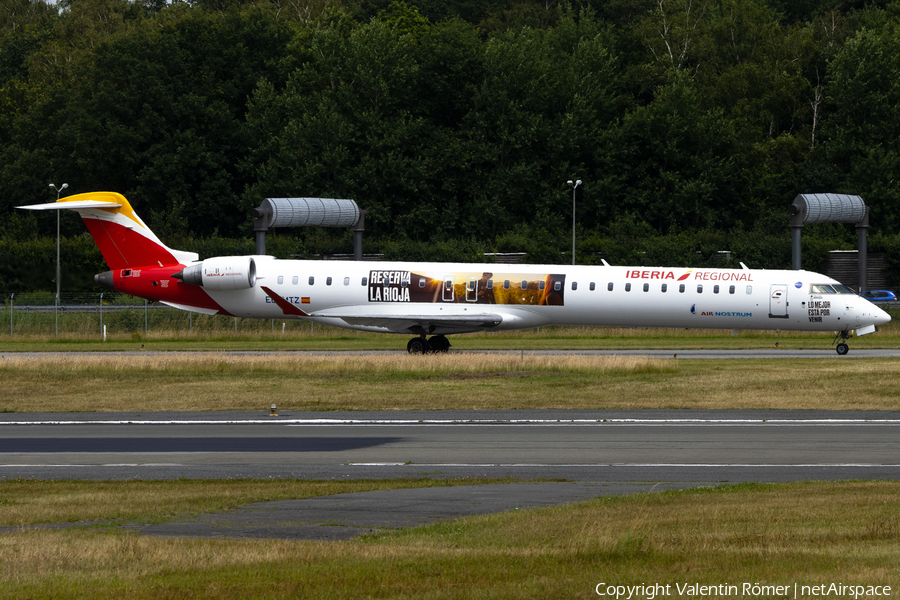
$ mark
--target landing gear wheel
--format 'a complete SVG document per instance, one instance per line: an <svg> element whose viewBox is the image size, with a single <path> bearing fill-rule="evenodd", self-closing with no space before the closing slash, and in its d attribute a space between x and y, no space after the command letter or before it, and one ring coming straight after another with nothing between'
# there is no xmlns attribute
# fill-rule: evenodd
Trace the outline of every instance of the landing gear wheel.
<svg viewBox="0 0 900 600"><path fill-rule="evenodd" d="M847 354L849 351L849 347L845 341L851 337L850 331L844 331L838 332L835 338L835 343L839 339L841 340L836 347L837 354L842 356Z"/></svg>
<svg viewBox="0 0 900 600"><path fill-rule="evenodd" d="M425 354L430 350L428 341L423 337L414 338L409 341L407 345L407 349L410 354Z"/></svg>
<svg viewBox="0 0 900 600"><path fill-rule="evenodd" d="M441 335L437 335L430 338L428 343L432 351L438 353L447 353L451 345L449 341L445 336Z"/></svg>

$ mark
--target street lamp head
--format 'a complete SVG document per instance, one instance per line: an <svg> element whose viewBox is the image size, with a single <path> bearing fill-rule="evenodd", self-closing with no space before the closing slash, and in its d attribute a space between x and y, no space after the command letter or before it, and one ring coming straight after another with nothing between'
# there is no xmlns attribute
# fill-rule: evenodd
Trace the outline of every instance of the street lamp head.
<svg viewBox="0 0 900 600"><path fill-rule="evenodd" d="M68 184L67 183L63 183L60 189L60 190L64 190L64 189L68 188ZM581 182L579 179L578 183L580 184Z"/></svg>
<svg viewBox="0 0 900 600"><path fill-rule="evenodd" d="M575 183L575 187L577 187L582 184L582 180L578 179ZM64 187L66 187L65 184Z"/></svg>
<svg viewBox="0 0 900 600"><path fill-rule="evenodd" d="M571 180L566 181L567 185L571 187L573 185L573 181Z"/></svg>

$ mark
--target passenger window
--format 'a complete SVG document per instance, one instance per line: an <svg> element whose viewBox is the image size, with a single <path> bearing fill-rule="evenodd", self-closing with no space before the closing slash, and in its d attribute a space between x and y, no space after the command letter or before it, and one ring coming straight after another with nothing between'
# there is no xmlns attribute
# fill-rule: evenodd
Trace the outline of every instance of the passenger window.
<svg viewBox="0 0 900 600"><path fill-rule="evenodd" d="M751 295L752 293L752 286L750 285L749 284L746 288L746 293L747 295Z"/></svg>
<svg viewBox="0 0 900 600"><path fill-rule="evenodd" d="M719 292L719 285L715 285L713 289L713 293L716 294L720 293Z"/></svg>
<svg viewBox="0 0 900 600"><path fill-rule="evenodd" d="M667 291L667 285L668 284L665 283L661 284L661 291L662 293L666 293Z"/></svg>
<svg viewBox="0 0 900 600"><path fill-rule="evenodd" d="M489 279L487 283L487 289L490 290L492 289L493 285L493 280L491 279Z"/></svg>
<svg viewBox="0 0 900 600"><path fill-rule="evenodd" d="M626 292L630 292L631 290L631 283L626 283L625 286L625 290Z"/></svg>
<svg viewBox="0 0 900 600"><path fill-rule="evenodd" d="M509 280L505 280L503 286L504 289L509 290L510 288L510 282Z"/></svg>
<svg viewBox="0 0 900 600"><path fill-rule="evenodd" d="M284 280L284 277L280 275L279 275L277 279L277 283L279 284L283 284Z"/></svg>
<svg viewBox="0 0 900 600"><path fill-rule="evenodd" d="M425 287L425 282L426 284L425 278L420 278L418 282L418 287L423 288Z"/></svg>
<svg viewBox="0 0 900 600"><path fill-rule="evenodd" d="M527 281L525 280L524 279L521 283L521 288L522 290L526 290L527 288Z"/></svg>
<svg viewBox="0 0 900 600"><path fill-rule="evenodd" d="M735 286L733 285L732 284L729 288L729 294L734 294L735 292Z"/></svg>
<svg viewBox="0 0 900 600"><path fill-rule="evenodd" d="M361 282L361 286L367 286L368 282L368 278L366 277L362 277Z"/></svg>
<svg viewBox="0 0 900 600"><path fill-rule="evenodd" d="M561 282L555 282L554 285L554 291L560 291L561 289Z"/></svg>
<svg viewBox="0 0 900 600"><path fill-rule="evenodd" d="M467 290L471 292L475 291L476 283L474 280L469 280L466 285Z"/></svg>
<svg viewBox="0 0 900 600"><path fill-rule="evenodd" d="M344 277L343 281L343 285L345 286L349 286L350 282L350 278L348 277Z"/></svg>
<svg viewBox="0 0 900 600"><path fill-rule="evenodd" d="M293 276L292 279L292 283L293 285L297 285L299 280L298 276Z"/></svg>
<svg viewBox="0 0 900 600"><path fill-rule="evenodd" d="M589 287L590 291L595 291L595 282L590 282L590 283Z"/></svg>
<svg viewBox="0 0 900 600"><path fill-rule="evenodd" d="M331 286L332 284L333 278L329 276L329 277L326 278L326 284L327 286Z"/></svg>
<svg viewBox="0 0 900 600"><path fill-rule="evenodd" d="M545 280L544 282L543 280L539 282L539 288L540 290L544 290L545 288ZM525 289L525 282L523 282L523 289Z"/></svg>
<svg viewBox="0 0 900 600"><path fill-rule="evenodd" d="M577 286L578 286L577 282L572 281L571 287L573 291L577 290Z"/></svg>
<svg viewBox="0 0 900 600"><path fill-rule="evenodd" d="M698 284L697 287L697 293L700 294L703 292L703 286L702 284Z"/></svg>
<svg viewBox="0 0 900 600"><path fill-rule="evenodd" d="M614 283L613 282L609 282L608 285L608 291L613 291L614 287Z"/></svg>
<svg viewBox="0 0 900 600"><path fill-rule="evenodd" d="M308 280L308 285L312 286L313 285L315 280L314 276L310 276Z"/></svg>
<svg viewBox="0 0 900 600"><path fill-rule="evenodd" d="M644 292L648 292L649 290L649 283L644 283L643 286L643 290Z"/></svg>
<svg viewBox="0 0 900 600"><path fill-rule="evenodd" d="M684 293L685 291L685 284L680 284L679 287L679 293Z"/></svg>

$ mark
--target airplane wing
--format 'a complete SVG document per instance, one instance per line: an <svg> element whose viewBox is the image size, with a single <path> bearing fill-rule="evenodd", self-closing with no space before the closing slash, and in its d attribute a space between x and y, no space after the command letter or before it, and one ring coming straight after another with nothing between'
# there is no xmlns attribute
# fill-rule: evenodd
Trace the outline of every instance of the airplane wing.
<svg viewBox="0 0 900 600"><path fill-rule="evenodd" d="M265 285L260 287L282 310L284 314L306 317L339 319L351 325L382 328L397 332L408 332L417 333L421 331L431 332L438 328L445 329L455 329L468 331L485 329L495 327L503 321L502 315L490 313L475 313L463 315L397 314L374 313L370 314L359 313L341 314L339 310L314 313L307 313L277 294Z"/></svg>
<svg viewBox="0 0 900 600"><path fill-rule="evenodd" d="M310 315L333 318L338 318L352 325L375 327L380 327L400 332L414 331L419 328L429 331L437 327L466 330L492 328L500 324L503 319L501 315L493 314L453 315L442 316L428 315L337 315L324 313Z"/></svg>

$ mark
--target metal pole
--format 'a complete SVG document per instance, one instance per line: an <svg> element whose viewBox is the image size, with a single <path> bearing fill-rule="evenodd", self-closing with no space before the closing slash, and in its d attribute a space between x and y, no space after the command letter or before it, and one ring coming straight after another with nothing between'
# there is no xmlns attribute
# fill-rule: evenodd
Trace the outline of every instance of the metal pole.
<svg viewBox="0 0 900 600"><path fill-rule="evenodd" d="M148 332L148 327L147 306L147 300L146 298L144 302L145 308L145 338Z"/></svg>
<svg viewBox="0 0 900 600"><path fill-rule="evenodd" d="M58 339L58 314L59 298L59 294L58 292L55 296L55 322L56 336Z"/></svg>
<svg viewBox="0 0 900 600"><path fill-rule="evenodd" d="M792 251L792 270L801 270L802 267L801 252L802 227L791 227Z"/></svg>
<svg viewBox="0 0 900 600"><path fill-rule="evenodd" d="M867 271L867 227L857 227L858 239L858 293L868 290Z"/></svg>
<svg viewBox="0 0 900 600"><path fill-rule="evenodd" d="M12 338L13 332L13 305L14 293L12 293L10 297L10 335Z"/></svg>
<svg viewBox="0 0 900 600"><path fill-rule="evenodd" d="M103 316L102 305L103 293L100 293L99 311L100 317L100 326L101 336L103 332Z"/></svg>
<svg viewBox="0 0 900 600"><path fill-rule="evenodd" d="M576 190L582 183L581 179L573 181L568 179L567 183L572 189L573 197L572 224L572 264L575 265L576 243Z"/></svg>
<svg viewBox="0 0 900 600"><path fill-rule="evenodd" d="M361 261L363 253L363 244L362 235L365 230L365 218L367 214L367 211L361 209L359 219L352 229L353 233L354 259L356 261Z"/></svg>
<svg viewBox="0 0 900 600"><path fill-rule="evenodd" d="M60 293L61 287L60 250L60 211L57 209L57 246L56 269L56 292L58 296ZM68 187L68 183L63 183L59 188L54 184L49 184L49 186L55 190L57 194L57 202L59 202L61 192Z"/></svg>
<svg viewBox="0 0 900 600"><path fill-rule="evenodd" d="M61 211L57 210L57 241L56 272L56 291L57 297L60 293L61 285L60 250L60 212ZM59 199L59 193L58 196Z"/></svg>

